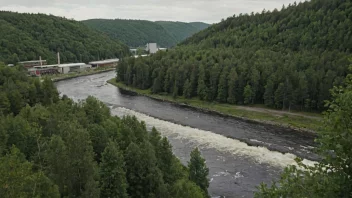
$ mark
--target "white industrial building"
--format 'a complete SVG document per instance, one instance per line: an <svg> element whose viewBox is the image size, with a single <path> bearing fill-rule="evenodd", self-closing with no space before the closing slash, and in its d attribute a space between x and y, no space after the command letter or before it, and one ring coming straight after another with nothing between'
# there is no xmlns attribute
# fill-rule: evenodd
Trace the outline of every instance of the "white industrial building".
<svg viewBox="0 0 352 198"><path fill-rule="evenodd" d="M158 50L157 43L147 43L146 47L146 51L150 53L151 54L153 54L157 52Z"/></svg>
<svg viewBox="0 0 352 198"><path fill-rule="evenodd" d="M115 58L117 59L109 59L98 61L94 61L88 63L93 67L113 67L117 66L117 65L119 61L119 59Z"/></svg>

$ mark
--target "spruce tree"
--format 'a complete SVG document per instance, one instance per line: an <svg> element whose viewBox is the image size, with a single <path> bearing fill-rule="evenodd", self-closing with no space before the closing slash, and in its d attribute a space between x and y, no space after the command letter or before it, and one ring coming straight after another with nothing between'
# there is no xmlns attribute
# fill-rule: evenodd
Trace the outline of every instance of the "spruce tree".
<svg viewBox="0 0 352 198"><path fill-rule="evenodd" d="M274 103L274 85L273 81L269 80L267 83L267 85L265 87L264 100L264 104L269 107L273 107Z"/></svg>
<svg viewBox="0 0 352 198"><path fill-rule="evenodd" d="M231 104L236 104L236 103L238 100L235 98L238 97L236 94L237 93L236 90L237 85L238 77L236 70L236 68L232 68L229 75L228 76L228 96L227 101Z"/></svg>
<svg viewBox="0 0 352 198"><path fill-rule="evenodd" d="M221 73L218 86L217 95L217 100L220 102L226 102L227 100L227 96L228 92L227 83L228 69L226 68L224 68Z"/></svg>
<svg viewBox="0 0 352 198"><path fill-rule="evenodd" d="M253 93L254 95L252 88L248 83L244 89L243 98L244 96L244 104L251 104L253 100Z"/></svg>
<svg viewBox="0 0 352 198"><path fill-rule="evenodd" d="M189 175L189 179L200 187L205 194L206 196L208 193L209 181L208 179L209 169L207 168L205 159L202 157L200 152L197 147L191 152L190 156L191 156L189 163L188 161Z"/></svg>
<svg viewBox="0 0 352 198"><path fill-rule="evenodd" d="M205 81L206 79L205 69L203 65L201 66L200 67L198 82L197 94L201 100L205 100L207 97L208 93L208 89Z"/></svg>
<svg viewBox="0 0 352 198"><path fill-rule="evenodd" d="M116 142L110 141L102 154L102 161L100 165L100 185L101 197L107 197L126 198L128 197L127 192L127 187L126 174L124 169L125 167L123 156L117 147Z"/></svg>
<svg viewBox="0 0 352 198"><path fill-rule="evenodd" d="M191 98L192 92L192 86L189 80L187 79L184 85L183 94L184 97L187 98Z"/></svg>

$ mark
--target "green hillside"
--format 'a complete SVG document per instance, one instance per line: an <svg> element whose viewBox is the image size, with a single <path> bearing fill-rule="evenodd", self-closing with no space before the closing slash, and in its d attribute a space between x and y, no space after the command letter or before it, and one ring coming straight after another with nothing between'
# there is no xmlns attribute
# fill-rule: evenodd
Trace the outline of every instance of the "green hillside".
<svg viewBox="0 0 352 198"><path fill-rule="evenodd" d="M243 14L231 17L224 21L208 28L187 39L177 47L167 52L161 52L148 58L125 62L119 66L118 76L117 80L142 89L151 89L153 93L167 92L175 97L197 98L203 100L234 104L264 104L269 107L281 109L312 110L323 110L325 101L331 97L329 90L335 85L341 85L348 72L349 59L352 48L352 1L328 0L313 0L309 2L290 5L280 11L276 10L271 12L265 11L261 13ZM150 74L146 78L145 74Z"/></svg>
<svg viewBox="0 0 352 198"><path fill-rule="evenodd" d="M80 22L50 15L40 14L23 14L0 11L0 61L8 63L15 63L19 61L23 61L36 59L40 56L52 63L56 63L56 52L60 51L62 62L75 62L82 61L86 62L99 59L106 58L120 57L125 54L129 53L127 46L116 40L103 35L96 31L89 28Z"/></svg>
<svg viewBox="0 0 352 198"><path fill-rule="evenodd" d="M141 20L130 20L116 19L112 20L108 19L92 19L90 20L83 21L86 25L97 30L101 31L105 33L109 36L113 38L121 40L122 42L131 47L143 46L147 43L154 42L158 43L159 46L164 47L170 47L174 46L181 41L199 31L208 24L200 23L195 23L169 22L161 22L163 21L156 22Z"/></svg>
<svg viewBox="0 0 352 198"><path fill-rule="evenodd" d="M190 24L199 30L202 30L207 28L211 25L206 23L200 22L190 22L192 23L188 23Z"/></svg>
<svg viewBox="0 0 352 198"><path fill-rule="evenodd" d="M160 25L178 42L180 42L191 36L200 31L208 27L210 25L203 23L199 22L191 23L178 22L162 21L157 21L154 23L156 23Z"/></svg>

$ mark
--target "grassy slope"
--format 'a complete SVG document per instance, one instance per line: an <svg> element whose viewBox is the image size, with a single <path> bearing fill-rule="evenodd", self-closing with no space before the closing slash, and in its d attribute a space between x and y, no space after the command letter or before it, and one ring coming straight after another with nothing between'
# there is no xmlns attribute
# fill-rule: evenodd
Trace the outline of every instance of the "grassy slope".
<svg viewBox="0 0 352 198"><path fill-rule="evenodd" d="M318 131L321 125L321 115L311 113L307 114L303 113L295 113L295 115L283 112L279 115L270 111L265 112L251 111L249 107L243 108L239 106L227 104L213 103L202 101L196 98L188 99L181 97L175 99L168 95L163 95L151 94L150 90L142 90L134 88L129 87L121 83L116 82L115 78L108 81L109 83L118 87L122 89L132 91L137 93L143 95L153 98L166 101L186 104L192 107L194 107L212 111L240 118L248 119L254 121L270 124L283 126L304 131Z"/></svg>

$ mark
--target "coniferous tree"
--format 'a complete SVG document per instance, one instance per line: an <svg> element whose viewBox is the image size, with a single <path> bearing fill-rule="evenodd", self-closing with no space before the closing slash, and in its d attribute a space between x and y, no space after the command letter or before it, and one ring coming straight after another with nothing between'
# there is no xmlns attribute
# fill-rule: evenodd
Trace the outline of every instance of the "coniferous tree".
<svg viewBox="0 0 352 198"><path fill-rule="evenodd" d="M199 186L198 186L194 183L190 181L184 180L179 180L173 185L171 191L172 197L177 198L181 198L179 197L186 198L202 198L206 197L203 193Z"/></svg>
<svg viewBox="0 0 352 198"><path fill-rule="evenodd" d="M206 99L208 94L208 90L205 80L206 76L204 66L201 66L200 69L199 77L198 79L198 83L197 94L201 100L205 100Z"/></svg>
<svg viewBox="0 0 352 198"><path fill-rule="evenodd" d="M33 169L33 164L27 161L22 153L14 146L12 146L8 154L0 158L0 184L1 186L0 191L1 197L7 198L18 197L55 197L59 198L60 196L57 186L40 171L35 173Z"/></svg>
<svg viewBox="0 0 352 198"><path fill-rule="evenodd" d="M207 195L208 193L209 181L207 177L209 173L209 170L206 165L205 159L201 157L200 150L199 152L198 148L195 148L191 153L190 155L191 157L190 161L188 162L189 174L189 179L192 181L201 188L204 194Z"/></svg>
<svg viewBox="0 0 352 198"><path fill-rule="evenodd" d="M116 142L110 141L102 154L102 161L100 165L100 183L101 197L111 197L126 198L128 197L127 192L127 187L126 174L124 168L125 168L123 156L117 147Z"/></svg>
<svg viewBox="0 0 352 198"><path fill-rule="evenodd" d="M278 87L275 92L275 104L277 108L284 108L285 96L285 87L283 83L280 83Z"/></svg>
<svg viewBox="0 0 352 198"><path fill-rule="evenodd" d="M236 94L237 93L236 90L238 78L238 76L235 68L232 68L228 77L228 96L229 94L227 101L232 104L236 104L236 103L238 100L235 98L238 97Z"/></svg>
<svg viewBox="0 0 352 198"><path fill-rule="evenodd" d="M184 97L186 98L190 98L192 94L192 86L189 80L187 79L184 85L183 94Z"/></svg>
<svg viewBox="0 0 352 198"><path fill-rule="evenodd" d="M270 79L267 83L266 87L265 85L264 101L265 105L269 107L273 107L274 105L274 84Z"/></svg>
<svg viewBox="0 0 352 198"><path fill-rule="evenodd" d="M251 86L248 83L247 85L244 89L243 98L244 96L244 104L252 104L252 102L254 97L254 93Z"/></svg>
<svg viewBox="0 0 352 198"><path fill-rule="evenodd" d="M228 89L227 86L227 77L228 73L227 68L224 68L220 76L219 84L218 85L218 89L217 100L221 102L226 102L227 100Z"/></svg>

